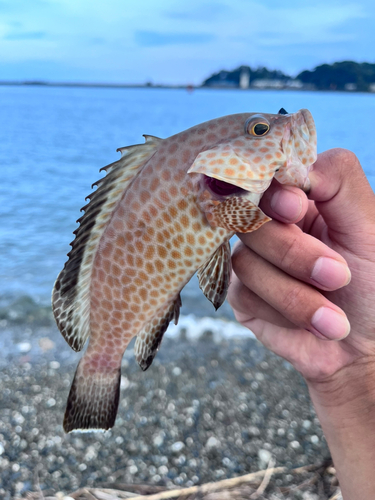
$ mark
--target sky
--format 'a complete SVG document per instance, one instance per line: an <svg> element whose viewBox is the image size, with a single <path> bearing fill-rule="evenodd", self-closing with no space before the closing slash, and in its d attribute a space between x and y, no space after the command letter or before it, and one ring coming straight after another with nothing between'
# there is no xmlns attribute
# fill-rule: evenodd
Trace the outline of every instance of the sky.
<svg viewBox="0 0 375 500"><path fill-rule="evenodd" d="M293 76L305 69L312 69L319 64L345 60L375 63L375 0L177 0L0 0L0 80L65 82L183 84L199 84L212 74L223 69L231 70L243 64L253 67L265 66L271 69L279 69Z"/></svg>

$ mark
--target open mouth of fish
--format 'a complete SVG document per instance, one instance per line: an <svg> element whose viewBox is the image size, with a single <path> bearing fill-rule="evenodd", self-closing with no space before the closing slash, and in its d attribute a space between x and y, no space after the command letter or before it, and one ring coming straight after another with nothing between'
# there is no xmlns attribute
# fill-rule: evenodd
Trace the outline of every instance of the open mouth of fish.
<svg viewBox="0 0 375 500"><path fill-rule="evenodd" d="M204 181L205 185L208 189L211 192L218 197L225 197L233 195L246 195L247 191L237 186L215 178L204 175Z"/></svg>

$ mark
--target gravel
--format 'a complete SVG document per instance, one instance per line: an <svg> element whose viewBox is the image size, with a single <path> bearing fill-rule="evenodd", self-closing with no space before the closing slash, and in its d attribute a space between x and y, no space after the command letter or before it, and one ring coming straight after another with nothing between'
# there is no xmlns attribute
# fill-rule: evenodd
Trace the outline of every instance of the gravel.
<svg viewBox="0 0 375 500"><path fill-rule="evenodd" d="M187 486L232 477L265 468L272 456L278 466L296 467L321 461L330 454L309 398L305 383L298 373L287 363L268 352L253 338L214 342L209 334L196 341L166 338L153 364L147 372L142 372L133 359L132 349L128 350L123 360L119 411L115 427L106 433L74 433L67 435L62 431L62 421L68 392L78 358L60 339L58 332L51 328L28 330L26 335L20 326L15 335L23 344L1 359L0 428L0 497L5 499L26 496L27 491L42 491L44 495L60 491L67 493L84 486L109 487L118 483L145 483L170 486ZM279 486L288 485L291 475L277 480Z"/></svg>

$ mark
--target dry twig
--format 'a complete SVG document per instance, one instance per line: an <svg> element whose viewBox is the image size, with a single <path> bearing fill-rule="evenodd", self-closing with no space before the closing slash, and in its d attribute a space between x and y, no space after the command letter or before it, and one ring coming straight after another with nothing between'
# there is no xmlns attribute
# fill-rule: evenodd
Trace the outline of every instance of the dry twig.
<svg viewBox="0 0 375 500"><path fill-rule="evenodd" d="M257 490L250 497L250 499L255 500L259 498L265 491L269 483L272 476L273 475L272 470L274 470L275 461L272 457L269 461L268 466L262 481Z"/></svg>
<svg viewBox="0 0 375 500"><path fill-rule="evenodd" d="M133 493L119 490L111 489L87 488L83 488L73 493L69 496L75 500L80 500L81 498L85 498L85 500L113 500L128 499L132 498L139 497L138 495ZM149 498L147 497L141 497L144 498Z"/></svg>
<svg viewBox="0 0 375 500"><path fill-rule="evenodd" d="M178 489L166 491L148 496L137 496L132 499L134 500L164 500L178 498L182 499L184 497L195 494L203 495L211 492L234 488L243 484L251 483L263 478L267 471L265 470L241 476L212 483L207 483L203 485L194 486L189 488ZM286 472L287 468L283 467L269 469L271 474Z"/></svg>
<svg viewBox="0 0 375 500"><path fill-rule="evenodd" d="M340 491L336 492L333 496L328 499L330 500L342 500L342 495Z"/></svg>
<svg viewBox="0 0 375 500"><path fill-rule="evenodd" d="M140 500L233 500L247 498L254 500L265 500L264 493L271 481L273 475L289 473L298 476L308 473L313 473L313 477L306 478L303 482L287 488L280 488L279 491L285 493L303 489L319 481L328 469L326 462L315 465L310 465L291 470L285 467L274 467L274 462L271 458L267 469L234 478L194 486L187 488L180 488L171 490L155 491L156 487L144 485L120 485L121 489L101 488L82 488L67 497L73 500L120 500L125 499ZM43 500L39 493L30 494L26 497L32 500ZM341 494L337 492L328 500L342 500ZM53 497L47 497L46 500L58 500L62 498L57 495ZM269 499L276 497L272 494Z"/></svg>

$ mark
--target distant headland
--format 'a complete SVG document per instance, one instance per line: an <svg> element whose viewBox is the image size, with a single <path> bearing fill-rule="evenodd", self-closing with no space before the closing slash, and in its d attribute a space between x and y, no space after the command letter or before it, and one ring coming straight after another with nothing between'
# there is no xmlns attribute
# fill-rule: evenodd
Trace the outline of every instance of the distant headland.
<svg viewBox="0 0 375 500"><path fill-rule="evenodd" d="M324 64L316 67L311 71L305 70L300 73L294 78L278 70L269 70L264 67L253 69L248 66L241 66L231 71L222 70L212 75L203 82L202 87L227 88L238 88L279 89L322 90L354 91L367 92L375 92L375 64L367 63L359 63L351 61L344 61L331 64Z"/></svg>
<svg viewBox="0 0 375 500"><path fill-rule="evenodd" d="M295 77L286 74L280 70L270 70L265 67L259 67L254 69L249 66L243 65L230 71L222 70L212 75L203 81L201 85L174 85L154 84L150 82L137 84L115 83L56 82L38 80L14 81L0 81L0 85L15 85L19 86L26 85L36 86L91 87L128 88L181 88L191 90L195 88L238 89L269 89L280 90L284 89L297 90L312 90L362 92L375 92L375 63L359 63L351 61L343 61L330 64L323 64L316 67L312 70L304 70Z"/></svg>

